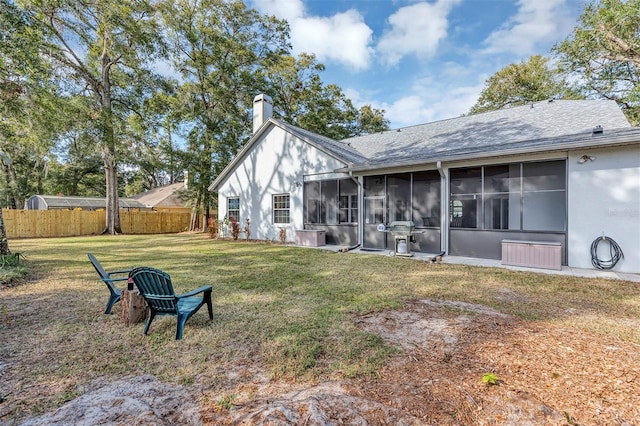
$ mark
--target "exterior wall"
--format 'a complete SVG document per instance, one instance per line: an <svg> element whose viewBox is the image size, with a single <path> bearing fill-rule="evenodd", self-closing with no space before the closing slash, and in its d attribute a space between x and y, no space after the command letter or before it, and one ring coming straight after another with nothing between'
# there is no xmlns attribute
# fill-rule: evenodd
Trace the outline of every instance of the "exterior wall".
<svg viewBox="0 0 640 426"><path fill-rule="evenodd" d="M568 166L568 266L592 269L590 248L593 241L604 234L616 241L624 253L624 257L613 269L619 272L640 273L640 146L586 150L579 150L569 153ZM596 158L579 165L578 159L585 154ZM602 260L610 259L608 248L600 251Z"/></svg>
<svg viewBox="0 0 640 426"><path fill-rule="evenodd" d="M271 126L245 155L242 161L220 186L218 193L218 217L220 221L227 215L227 198L232 197L240 197L240 226L244 226L246 218L251 218L251 238L279 241L280 228L286 228L288 242L295 242L295 230L303 228L303 183L305 175L310 175L329 172L346 165L276 126ZM290 224L274 224L272 209L272 196L278 194L290 194Z"/></svg>
<svg viewBox="0 0 640 426"><path fill-rule="evenodd" d="M549 233L537 232L515 231L470 230L450 228L450 252L452 255L491 259L501 259L502 255L502 240L537 241L561 243L561 248L562 258L561 263L566 264L564 243L565 239L564 233Z"/></svg>

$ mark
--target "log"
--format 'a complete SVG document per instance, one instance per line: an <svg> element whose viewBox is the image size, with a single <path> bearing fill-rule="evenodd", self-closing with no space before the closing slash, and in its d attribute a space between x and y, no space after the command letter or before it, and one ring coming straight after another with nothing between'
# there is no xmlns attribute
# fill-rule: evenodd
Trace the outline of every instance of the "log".
<svg viewBox="0 0 640 426"><path fill-rule="evenodd" d="M121 315L121 320L128 326L142 322L147 318L147 306L143 297L137 289L132 290L124 289L121 296L121 304L122 308Z"/></svg>

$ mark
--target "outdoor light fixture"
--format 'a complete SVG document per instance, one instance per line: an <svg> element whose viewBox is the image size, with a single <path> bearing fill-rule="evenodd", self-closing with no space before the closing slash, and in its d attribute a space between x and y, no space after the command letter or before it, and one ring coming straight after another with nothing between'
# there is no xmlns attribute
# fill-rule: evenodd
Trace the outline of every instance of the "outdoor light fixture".
<svg viewBox="0 0 640 426"><path fill-rule="evenodd" d="M584 154L586 155L583 155L577 160L578 164L583 164L589 161L593 162L596 158L595 156L591 156Z"/></svg>

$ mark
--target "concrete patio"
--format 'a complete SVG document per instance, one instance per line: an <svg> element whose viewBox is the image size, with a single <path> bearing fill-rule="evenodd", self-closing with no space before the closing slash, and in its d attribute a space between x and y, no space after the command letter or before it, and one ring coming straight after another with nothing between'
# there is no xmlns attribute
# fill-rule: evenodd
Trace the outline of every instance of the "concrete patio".
<svg viewBox="0 0 640 426"><path fill-rule="evenodd" d="M561 270L519 267L503 265L500 260L453 256L442 256L442 264L460 264L474 266L503 268L516 271L536 272L537 273L594 278L617 279L640 283L640 274L624 273L617 272L613 270L585 269L563 266ZM399 261L410 260L431 262L432 258L438 254L436 253L432 254L413 252L413 256L409 257L403 256L397 256ZM348 251L348 253L359 254L368 254L390 256L390 250L364 250L360 248L356 248ZM327 250L334 252L341 252L346 246L326 245L312 248Z"/></svg>

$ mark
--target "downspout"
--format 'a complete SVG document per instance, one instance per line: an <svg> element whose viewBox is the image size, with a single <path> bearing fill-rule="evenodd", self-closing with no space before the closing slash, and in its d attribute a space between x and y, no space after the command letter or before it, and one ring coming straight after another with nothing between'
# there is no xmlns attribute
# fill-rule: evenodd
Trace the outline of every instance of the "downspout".
<svg viewBox="0 0 640 426"><path fill-rule="evenodd" d="M348 248L348 250L352 250L357 248L361 246L362 241L363 237L363 230L364 210L364 206L360 206L361 202L364 201L362 184L361 184L360 180L354 177L352 170L349 170L349 177L357 184L358 188L358 200L359 206L358 211L358 222L357 241L356 245Z"/></svg>
<svg viewBox="0 0 640 426"><path fill-rule="evenodd" d="M448 218L449 216L449 205L448 201L449 187L447 177L443 169L441 161L437 161L436 166L441 178L441 248L442 254L448 254L448 246L449 224Z"/></svg>

